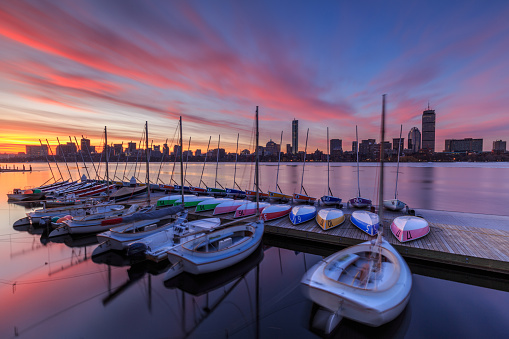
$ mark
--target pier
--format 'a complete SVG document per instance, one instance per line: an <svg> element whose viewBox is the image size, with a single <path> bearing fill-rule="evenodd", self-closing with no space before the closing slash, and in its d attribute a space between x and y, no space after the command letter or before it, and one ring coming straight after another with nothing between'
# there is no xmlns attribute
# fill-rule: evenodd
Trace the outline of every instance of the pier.
<svg viewBox="0 0 509 339"><path fill-rule="evenodd" d="M390 228L393 219L404 214L400 212L384 211L384 238L395 247L403 257L491 272L509 274L509 216L497 216L468 213L416 209L414 214L427 220L430 226L430 233L422 238L404 243L400 243L391 233ZM342 225L326 231L322 230L314 220L294 226L287 217L265 222L265 233L292 241L292 239L342 247L351 246L368 240L372 237L361 231L350 222L350 216L354 209L343 207L346 219ZM212 217L212 211L195 213L190 211L190 218ZM231 215L221 216L222 223L234 221ZM505 227L508 231L500 230Z"/></svg>

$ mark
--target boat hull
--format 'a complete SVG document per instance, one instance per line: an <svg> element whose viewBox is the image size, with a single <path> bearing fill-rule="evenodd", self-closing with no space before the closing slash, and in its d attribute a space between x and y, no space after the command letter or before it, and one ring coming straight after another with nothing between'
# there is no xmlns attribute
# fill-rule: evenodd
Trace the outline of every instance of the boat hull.
<svg viewBox="0 0 509 339"><path fill-rule="evenodd" d="M325 270L331 262L345 260L355 259L352 254L372 251L372 245L370 241L345 249L334 254L314 266L306 273L301 281L304 294L310 299L335 314L374 327L380 326L396 318L403 310L409 301L412 282L412 276L407 264L399 254L387 241L383 241L381 251L384 256L389 256L394 264L394 269L389 274L387 285L383 285L378 288L364 288L356 287L352 284L340 282L331 278Z"/></svg>
<svg viewBox="0 0 509 339"><path fill-rule="evenodd" d="M317 199L318 198L308 196L306 195L293 193L293 202L298 203L314 203Z"/></svg>
<svg viewBox="0 0 509 339"><path fill-rule="evenodd" d="M194 195L188 197L184 196L184 207L186 208L191 207L195 207L200 203L206 200L214 199L213 197L205 196L194 196ZM174 205L177 206L182 204L182 200L181 198L176 201L175 201Z"/></svg>
<svg viewBox="0 0 509 339"><path fill-rule="evenodd" d="M268 196L270 200L281 201L291 201L293 198L293 196L284 194L282 193L272 191L268 191Z"/></svg>
<svg viewBox="0 0 509 339"><path fill-rule="evenodd" d="M322 196L320 199L323 204L326 205L330 206L333 205L339 205L343 199L332 196L325 195L327 196Z"/></svg>
<svg viewBox="0 0 509 339"><path fill-rule="evenodd" d="M217 207L216 206L224 202L231 201L233 201L233 199L225 198L212 198L214 199L210 199L200 202L196 207L195 213L196 212L200 212L213 210Z"/></svg>
<svg viewBox="0 0 509 339"><path fill-rule="evenodd" d="M290 215L289 213L289 218L292 223L292 224L297 225L306 222L315 218L317 212L315 206L310 206L305 205L301 206L294 206L291 210Z"/></svg>
<svg viewBox="0 0 509 339"><path fill-rule="evenodd" d="M430 229L429 225L427 221L421 218L413 216L401 216L394 219L391 225L391 231L396 238L401 242L405 242L418 239L423 237L429 233Z"/></svg>
<svg viewBox="0 0 509 339"><path fill-rule="evenodd" d="M277 204L278 205L273 205L269 206L264 209L263 210L260 216L260 219L267 221L276 219L287 216L291 211L292 207L291 205Z"/></svg>
<svg viewBox="0 0 509 339"><path fill-rule="evenodd" d="M337 209L330 208L328 209L322 209L318 212L316 216L316 220L319 226L324 230L328 230L338 226L345 222L345 215L341 210Z"/></svg>
<svg viewBox="0 0 509 339"><path fill-rule="evenodd" d="M349 200L349 204L356 208L364 208L369 206L373 203L372 202L371 200L360 197L356 197Z"/></svg>
<svg viewBox="0 0 509 339"><path fill-rule="evenodd" d="M235 218L239 218L248 216L253 215L255 215L256 211L256 202L249 202L249 203L239 206L235 212L234 217ZM258 210L261 213L264 209L265 208L269 206L271 204L264 202L259 202L258 205L259 205Z"/></svg>
<svg viewBox="0 0 509 339"><path fill-rule="evenodd" d="M354 211L351 216L350 220L352 224L364 232L371 236L375 236L378 232L379 226L379 219L378 215L371 212L365 211Z"/></svg>
<svg viewBox="0 0 509 339"><path fill-rule="evenodd" d="M235 264L247 257L257 249L261 242L264 228L263 221L258 221L246 225L232 226L219 230L214 231L205 236L199 237L178 247L168 251L168 260L175 265L180 262L182 265L182 270L195 275L216 271L226 268ZM190 249L196 244L205 242L205 237L211 238L220 237L239 231L251 232L252 236L229 247L215 251L209 252L202 252ZM170 270L165 277L165 280L172 278L175 274Z"/></svg>
<svg viewBox="0 0 509 339"><path fill-rule="evenodd" d="M246 197L248 199L256 199L256 191L248 190L245 191ZM269 197L268 193L260 192L257 194L259 195L259 199L266 199Z"/></svg>
<svg viewBox="0 0 509 339"><path fill-rule="evenodd" d="M403 209L406 205L405 203L397 199L393 199L389 200L384 200L383 203L384 208L394 211L399 211Z"/></svg>
<svg viewBox="0 0 509 339"><path fill-rule="evenodd" d="M251 201L245 200L231 200L233 201L229 201L218 204L215 208L213 214L214 215L224 214L234 212L238 209L237 208L244 204L246 204L250 202Z"/></svg>

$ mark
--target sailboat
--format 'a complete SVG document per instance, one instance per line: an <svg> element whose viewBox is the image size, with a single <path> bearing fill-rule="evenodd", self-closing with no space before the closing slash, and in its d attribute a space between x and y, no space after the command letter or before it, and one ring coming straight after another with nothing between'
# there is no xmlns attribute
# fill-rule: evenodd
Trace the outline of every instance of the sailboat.
<svg viewBox="0 0 509 339"><path fill-rule="evenodd" d="M320 198L321 202L325 205L340 205L342 200L342 199L339 198L334 196L331 190L330 185L330 173L329 169L330 165L329 134L329 130L327 126L327 171L328 187L327 194L323 196Z"/></svg>
<svg viewBox="0 0 509 339"><path fill-rule="evenodd" d="M238 151L238 146L239 138L240 134L238 132L237 141L236 151L235 153L236 155L234 171L233 184L232 188L227 188L225 189L226 193L226 196L234 198L240 198L245 197L246 193L240 187L237 183L236 180L237 165Z"/></svg>
<svg viewBox="0 0 509 339"><path fill-rule="evenodd" d="M294 206L291 210L289 217L290 221L295 225L306 222L314 218L315 218L317 211L315 206L303 205L298 206ZM293 195L293 202L315 202L316 198L308 196L306 191L303 185L304 172L306 156L309 131L309 127L307 131L305 151L304 156L303 168L301 180L301 186L299 194L295 193ZM301 194L303 189L306 194Z"/></svg>
<svg viewBox="0 0 509 339"><path fill-rule="evenodd" d="M293 197L289 195L283 194L281 189L278 184L279 171L280 165L280 161L281 153L279 150L278 159L278 163L276 177L275 190L273 191L268 190L268 194L269 200L276 201L287 202L291 201ZM282 145L283 131L281 131L281 134L280 145ZM271 220L269 219L263 219L266 220Z"/></svg>
<svg viewBox="0 0 509 339"><path fill-rule="evenodd" d="M190 192L194 194L206 194L207 192L207 187L205 183L205 188L203 188L202 189L201 184L205 182L203 182L203 176L206 163L209 149L211 140L211 136L210 135L207 148L204 159L204 162L201 175L200 178L199 185L197 186L190 186Z"/></svg>
<svg viewBox="0 0 509 339"><path fill-rule="evenodd" d="M293 195L293 201L298 203L299 202L303 202L312 203L316 201L317 199L308 195L303 185L304 172L306 160L307 147L309 131L309 127L307 130L306 143L305 147L304 158L302 174L301 181L300 192L299 194L295 193ZM305 194L301 194L304 189Z"/></svg>
<svg viewBox="0 0 509 339"><path fill-rule="evenodd" d="M401 216L394 219L391 225L391 231L396 238L401 242L406 242L411 240L415 240L423 237L430 232L430 227L428 222L424 219L419 217L413 216Z"/></svg>
<svg viewBox="0 0 509 339"><path fill-rule="evenodd" d="M313 301L322 307L329 317L324 325L324 331L328 334L337 326L343 317L374 327L380 326L396 318L403 310L409 301L412 282L412 277L409 267L401 256L382 236L383 232L379 232L375 242L369 241L344 249L324 259L307 271L301 281L304 294ZM379 218L383 221L383 209L382 205L383 189L383 157L381 157ZM385 94L383 98L382 121L382 148L384 137L385 101Z"/></svg>
<svg viewBox="0 0 509 339"><path fill-rule="evenodd" d="M398 199L397 196L398 191L397 190L397 186L399 174L399 161L401 150L401 143L402 129L402 125L401 125L399 142L398 149L397 165L396 178L395 192L394 199L386 200L383 201L384 208L395 211L399 211L403 209L406 205L406 204Z"/></svg>
<svg viewBox="0 0 509 339"><path fill-rule="evenodd" d="M217 152L216 163L216 167L215 178L214 187L207 187L207 192L209 195L218 196L225 196L226 194L226 190L218 183L217 178L218 169L220 140L220 135L219 135ZM217 188L217 184L218 184L222 187L221 188Z"/></svg>
<svg viewBox="0 0 509 339"><path fill-rule="evenodd" d="M220 204L226 202L230 202L234 200L231 198L213 198L211 199L205 200L197 204L195 212L200 212L213 210Z"/></svg>
<svg viewBox="0 0 509 339"><path fill-rule="evenodd" d="M259 247L262 239L264 228L264 222L257 217L257 221L242 225L229 226L209 232L204 235L183 243L167 252L168 259L172 265L164 277L166 281L185 271L194 274L201 274L219 270L234 265L250 255ZM258 191L259 182L258 167L258 155L256 161L255 174L256 190ZM258 149L258 106L256 109L256 146ZM255 199L257 204L259 199ZM258 205L256 214L258 215Z"/></svg>
<svg viewBox="0 0 509 339"><path fill-rule="evenodd" d="M371 205L372 201L369 199L363 198L361 197L360 188L359 167L359 149L358 136L357 125L356 127L356 147L357 163L358 195L357 197L350 199L348 203L353 206L357 208L364 208Z"/></svg>

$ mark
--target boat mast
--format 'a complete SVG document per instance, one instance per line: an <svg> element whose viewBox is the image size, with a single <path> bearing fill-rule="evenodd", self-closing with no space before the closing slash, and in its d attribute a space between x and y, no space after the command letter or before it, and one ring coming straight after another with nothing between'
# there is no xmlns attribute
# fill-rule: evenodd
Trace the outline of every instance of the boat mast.
<svg viewBox="0 0 509 339"><path fill-rule="evenodd" d="M203 166L201 175L200 180L198 187L201 187L202 180L204 172L204 170L206 162L209 149L211 140L211 136L209 136L209 140L206 153L205 152L205 157ZM207 187L205 183L204 182L205 187Z"/></svg>
<svg viewBox="0 0 509 339"><path fill-rule="evenodd" d="M330 188L330 182L329 167L330 157L329 140L329 129L327 126L327 161L328 185L328 195L329 193L332 197L333 195Z"/></svg>
<svg viewBox="0 0 509 339"><path fill-rule="evenodd" d="M188 149L186 158L186 162L184 178L184 182L186 182L186 181L191 185L187 180L186 177L187 179L187 171L188 163L190 148L191 141L191 137L190 137L188 145ZM184 188L183 183L182 185L182 191Z"/></svg>
<svg viewBox="0 0 509 339"><path fill-rule="evenodd" d="M215 181L214 186L216 189L217 185L217 178L218 166L219 154L220 140L220 136L219 134L218 144L217 153L216 162L216 166Z"/></svg>
<svg viewBox="0 0 509 339"><path fill-rule="evenodd" d="M278 164L277 168L276 183L275 192L279 191L278 190L278 182L279 170L280 164L281 148L278 153ZM281 130L280 145L280 149L282 146L283 130L282 132Z"/></svg>
<svg viewBox="0 0 509 339"><path fill-rule="evenodd" d="M85 144L87 149L88 154L93 166L94 170L96 174L96 181L99 176L97 170L95 166L95 164L91 155L90 149L88 148L88 144ZM85 139L83 135L82 134L82 139ZM87 172L88 174L88 169Z"/></svg>
<svg viewBox="0 0 509 339"><path fill-rule="evenodd" d="M67 163L65 155L65 151L63 150L61 145L59 141L59 139L57 136L57 142L60 147L62 155L63 156L66 167L70 176L70 180L73 181L73 179L69 168Z"/></svg>
<svg viewBox="0 0 509 339"><path fill-rule="evenodd" d="M46 139L46 142L50 151L50 152L53 157L55 161L56 166L59 173L62 181L64 181L62 174L58 165L56 157L53 153L48 141L48 139Z"/></svg>
<svg viewBox="0 0 509 339"><path fill-rule="evenodd" d="M305 147L304 160L302 173L301 182L300 194L302 194L303 187L303 183L304 171L306 159L307 147L308 140L309 128L307 129L306 142Z"/></svg>
<svg viewBox="0 0 509 339"><path fill-rule="evenodd" d="M149 206L150 204L150 199L151 201L150 193L150 189L149 170L149 156L148 137L148 122L146 121L145 131L146 141L145 140L146 146L146 175L147 195L147 200Z"/></svg>
<svg viewBox="0 0 509 339"><path fill-rule="evenodd" d="M231 188L235 189L236 181L236 171L238 155L238 148L239 136L240 134L238 133L237 141L236 152L235 151L236 157L234 171L234 180L233 187Z"/></svg>
<svg viewBox="0 0 509 339"><path fill-rule="evenodd" d="M400 130L400 135L398 149L397 165L396 180L395 195L395 199L397 199L397 188L399 172L399 166L400 150L401 144L402 128L402 124Z"/></svg>
<svg viewBox="0 0 509 339"><path fill-rule="evenodd" d="M359 168L359 148L358 137L357 124L356 126L356 150L357 164L357 168L358 186L358 197L361 197L360 188Z"/></svg>
<svg viewBox="0 0 509 339"><path fill-rule="evenodd" d="M382 106L381 129L381 133L380 156L380 167L379 190L379 222L380 224L378 234L377 241L380 245L383 231L383 189L384 181L383 183L384 175L384 165L383 161L384 155L384 148L385 126L385 100L386 96L384 93L383 98Z"/></svg>
<svg viewBox="0 0 509 339"><path fill-rule="evenodd" d="M45 155L50 171L55 182L57 182L56 178L55 177L51 166L48 158L48 154L46 151ZM41 150L43 147L43 145L41 139L39 139L41 146Z"/></svg>
<svg viewBox="0 0 509 339"><path fill-rule="evenodd" d="M181 177L181 192L182 202L182 206L185 206L184 197L184 182L183 163L183 146L182 148L183 143L182 138L183 138L182 133L182 117L180 116L179 124L180 126L180 157Z"/></svg>
<svg viewBox="0 0 509 339"><path fill-rule="evenodd" d="M78 163L77 154L78 153L75 153L74 158L75 158L75 162L77 167L79 178L81 178L81 175ZM70 135L69 137L71 144L72 142L71 136ZM77 149L77 145L76 143L76 147Z"/></svg>
<svg viewBox="0 0 509 339"><path fill-rule="evenodd" d="M256 139L256 144L255 148L256 152L255 173L256 189L256 217L260 216L259 215L259 174L258 170L259 160L259 154L258 149L259 145L259 141L258 110L258 106L256 106Z"/></svg>
<svg viewBox="0 0 509 339"><path fill-rule="evenodd" d="M121 179L117 177L116 174L118 168L120 157L122 153L123 149L123 140L121 144L121 148L120 152L119 152L117 157L117 161L114 173L113 180L115 180L115 178Z"/></svg>
<svg viewBox="0 0 509 339"><path fill-rule="evenodd" d="M109 157L108 145L107 136L107 128L106 125L104 130L105 132L105 144L104 149L105 155L106 175L106 183L107 201L111 200L110 199L109 180L109 169L108 165Z"/></svg>
<svg viewBox="0 0 509 339"><path fill-rule="evenodd" d="M80 153L82 160L84 166L87 173L87 179L90 179L90 175L88 169L88 165L87 167L83 156L83 150L80 146ZM74 135L74 138L76 142L77 146L78 144L77 139Z"/></svg>

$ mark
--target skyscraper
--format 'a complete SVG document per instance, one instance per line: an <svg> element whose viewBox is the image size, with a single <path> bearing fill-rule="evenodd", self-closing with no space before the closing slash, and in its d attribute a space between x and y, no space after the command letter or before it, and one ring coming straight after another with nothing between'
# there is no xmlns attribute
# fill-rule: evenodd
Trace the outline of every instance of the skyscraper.
<svg viewBox="0 0 509 339"><path fill-rule="evenodd" d="M421 134L418 128L416 127L412 127L412 128L408 134L408 148L413 152L411 153L416 153L420 150L421 146Z"/></svg>
<svg viewBox="0 0 509 339"><path fill-rule="evenodd" d="M423 111L422 120L422 149L431 152L435 152L435 120L436 122L435 110L430 110L428 105L428 110Z"/></svg>
<svg viewBox="0 0 509 339"><path fill-rule="evenodd" d="M292 152L293 154L297 154L298 152L298 120L293 119L295 120L292 121Z"/></svg>

